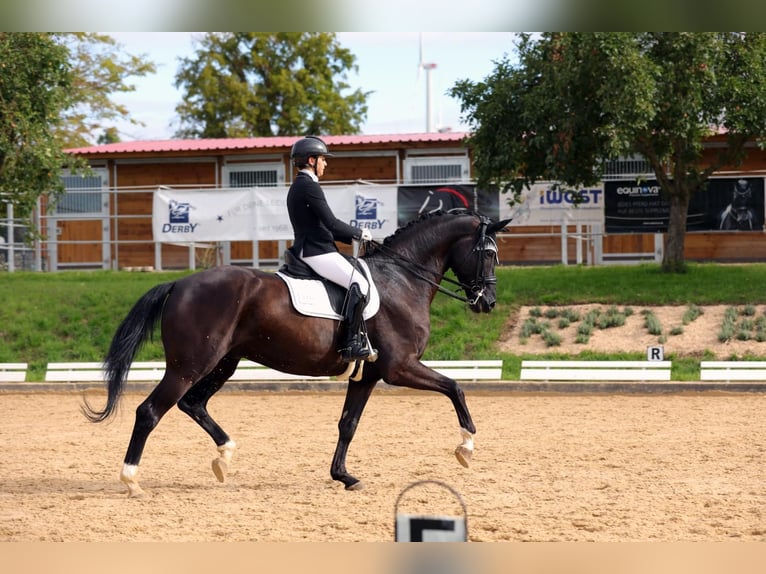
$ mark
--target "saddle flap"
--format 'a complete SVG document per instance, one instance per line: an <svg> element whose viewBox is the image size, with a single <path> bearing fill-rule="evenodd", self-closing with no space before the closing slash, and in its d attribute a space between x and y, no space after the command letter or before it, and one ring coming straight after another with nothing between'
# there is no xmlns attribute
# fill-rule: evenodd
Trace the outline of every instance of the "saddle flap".
<svg viewBox="0 0 766 574"><path fill-rule="evenodd" d="M340 320L344 319L342 310L347 290L331 282L320 277L303 262L292 253L288 256L289 248L285 253L285 264L275 274L287 284L293 306L302 315ZM367 320L374 316L379 309L380 303L379 294L366 264L361 258L358 262L361 271L368 280L370 287L368 302L363 313L363 318ZM305 266L310 272L309 279L303 276L300 266Z"/></svg>

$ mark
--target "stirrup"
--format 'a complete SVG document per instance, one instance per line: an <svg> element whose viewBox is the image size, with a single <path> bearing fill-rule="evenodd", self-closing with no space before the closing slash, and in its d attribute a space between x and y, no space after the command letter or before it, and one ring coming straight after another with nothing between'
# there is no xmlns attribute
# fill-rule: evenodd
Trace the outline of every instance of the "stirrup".
<svg viewBox="0 0 766 574"><path fill-rule="evenodd" d="M344 362L352 362L366 359L370 355L370 351L368 347L356 347L354 345L340 349L341 356Z"/></svg>

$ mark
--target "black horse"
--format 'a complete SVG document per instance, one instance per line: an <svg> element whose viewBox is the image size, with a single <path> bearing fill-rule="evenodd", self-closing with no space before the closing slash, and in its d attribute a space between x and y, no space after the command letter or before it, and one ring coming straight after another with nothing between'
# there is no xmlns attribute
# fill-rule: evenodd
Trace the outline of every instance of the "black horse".
<svg viewBox="0 0 766 574"><path fill-rule="evenodd" d="M754 199L751 186L749 181L745 179L738 179L733 187L732 194L732 200L719 215L719 229L724 230L739 230L752 231L760 227L760 221L756 210L754 207Z"/></svg>
<svg viewBox="0 0 766 574"><path fill-rule="evenodd" d="M243 357L284 372L315 376L338 376L349 371L338 353L339 321L300 315L293 306L285 282L273 273L224 265L153 287L138 301L119 325L104 362L108 396L104 410L95 410L86 401L82 411L93 423L105 420L113 413L123 390L129 368L140 347L160 321L167 370L158 385L137 408L135 422L120 477L133 497L143 493L136 478L138 466L148 437L165 413L176 404L211 436L220 454L213 462L213 471L220 482L224 480L236 445L207 412L207 402L236 370ZM391 385L441 392L453 402L463 440L455 452L460 463L467 467L472 456L475 427L457 382L428 368L420 361L430 335L430 304L438 289L467 301L472 311L489 313L495 305L497 249L494 237L510 220L496 222L469 212L432 214L413 221L380 244L371 244L362 258L368 266L380 295L380 309L367 323L368 337L377 352L376 362L366 362L359 381L349 381L339 426L339 437L331 466L331 476L350 490L361 488L361 482L346 471L345 458L365 405L379 379ZM440 286L448 269L452 269L466 298Z"/></svg>

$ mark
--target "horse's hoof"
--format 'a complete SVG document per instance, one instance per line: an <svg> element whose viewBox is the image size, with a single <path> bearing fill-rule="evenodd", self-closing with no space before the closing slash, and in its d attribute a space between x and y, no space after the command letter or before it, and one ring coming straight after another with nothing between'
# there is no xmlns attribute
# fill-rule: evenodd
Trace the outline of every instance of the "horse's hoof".
<svg viewBox="0 0 766 574"><path fill-rule="evenodd" d="M228 465L226 461L222 458L215 458L212 462L212 469L218 481L222 483L225 481L226 476L228 472Z"/></svg>
<svg viewBox="0 0 766 574"><path fill-rule="evenodd" d="M357 481L351 484L347 485L346 485L345 489L349 491L358 491L363 489L364 487L362 482L357 480Z"/></svg>
<svg viewBox="0 0 766 574"><path fill-rule="evenodd" d="M132 485L128 485L128 498L138 499L139 500L147 499L150 496L139 486L134 484Z"/></svg>
<svg viewBox="0 0 766 574"><path fill-rule="evenodd" d="M470 462L472 455L472 451L461 445L455 449L455 455L458 461L463 467L468 468L470 464Z"/></svg>

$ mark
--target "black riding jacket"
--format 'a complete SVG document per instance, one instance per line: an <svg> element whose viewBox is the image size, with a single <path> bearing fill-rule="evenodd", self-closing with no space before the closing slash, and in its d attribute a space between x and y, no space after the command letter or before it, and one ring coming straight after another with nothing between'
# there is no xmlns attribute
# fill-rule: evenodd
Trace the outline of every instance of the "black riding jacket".
<svg viewBox="0 0 766 574"><path fill-rule="evenodd" d="M289 190L287 196L287 205L289 217L292 225L295 239L293 248L296 253L308 257L339 250L333 241L339 241L350 244L353 239L361 239L361 229L352 226L337 218L333 213L327 202L324 192L319 183L313 180L307 173L299 172Z"/></svg>

